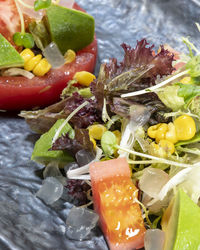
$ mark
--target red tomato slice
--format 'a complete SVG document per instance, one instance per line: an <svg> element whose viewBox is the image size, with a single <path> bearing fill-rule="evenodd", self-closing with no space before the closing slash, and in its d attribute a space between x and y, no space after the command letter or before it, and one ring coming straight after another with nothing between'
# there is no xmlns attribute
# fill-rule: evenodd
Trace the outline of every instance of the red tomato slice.
<svg viewBox="0 0 200 250"><path fill-rule="evenodd" d="M59 100L62 89L66 87L68 81L72 79L74 74L79 71L83 71L83 70L91 72L93 71L96 62L97 48L97 42L95 37L93 42L88 46L82 50L77 53L76 60L70 64L65 65L58 69L53 69L48 72L45 76L41 77L35 77L30 80L24 77L0 77L0 110L15 110L28 109L36 107L41 107L49 105ZM83 11L76 3L73 8Z"/></svg>
<svg viewBox="0 0 200 250"><path fill-rule="evenodd" d="M15 4L14 0L0 0L0 32L9 42L13 43L12 38L13 34L16 32L20 32L20 18Z"/></svg>
<svg viewBox="0 0 200 250"><path fill-rule="evenodd" d="M134 200L138 195L138 191L131 180L131 174L129 166L125 158L120 158L102 162L91 163L90 167L90 172L94 205L96 211L100 217L100 225L111 250L130 250L142 248L144 245L144 235L146 230L144 224L140 207Z"/></svg>

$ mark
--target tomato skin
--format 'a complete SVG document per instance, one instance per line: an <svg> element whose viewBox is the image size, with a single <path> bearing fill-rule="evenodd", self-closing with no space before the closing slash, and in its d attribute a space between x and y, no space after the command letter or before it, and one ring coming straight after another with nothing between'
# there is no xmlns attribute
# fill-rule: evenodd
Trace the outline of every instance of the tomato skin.
<svg viewBox="0 0 200 250"><path fill-rule="evenodd" d="M90 165L90 172L94 205L96 211L100 217L100 225L111 250L130 250L142 248L144 245L144 235L146 230L144 226L141 210L138 203L134 202L133 197L137 198L138 189L133 184L130 177L131 175L128 163L125 158L120 158L103 162L95 162Z"/></svg>
<svg viewBox="0 0 200 250"><path fill-rule="evenodd" d="M35 108L42 107L52 104L60 99L60 95L63 89L67 86L67 82L72 79L74 74L78 71L87 71L92 72L96 63L97 49L97 41L95 36L94 41L89 45L81 51L77 52L77 56L75 61L69 64L65 65L58 69L53 69L48 72L45 76L41 77L35 77L31 80L24 77L12 77L0 76L0 110L18 110ZM82 9L75 3L74 8L82 11Z"/></svg>

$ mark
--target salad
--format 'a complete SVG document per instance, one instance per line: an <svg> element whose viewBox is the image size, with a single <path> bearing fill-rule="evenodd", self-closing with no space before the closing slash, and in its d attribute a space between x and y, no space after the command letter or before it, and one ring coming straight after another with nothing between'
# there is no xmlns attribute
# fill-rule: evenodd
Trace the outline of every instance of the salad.
<svg viewBox="0 0 200 250"><path fill-rule="evenodd" d="M149 45L145 39L138 41L136 47L132 48L126 44L121 44L124 51L124 60L119 64L115 58L101 65L98 78L92 81L85 75L75 80L70 81L61 96L62 100L44 109L35 111L23 111L20 115L25 118L32 129L42 135L35 145L31 159L46 166L44 173L45 180L42 187L36 195L50 205L61 197L63 190L63 186L67 187L68 193L77 207L73 207L67 219L67 236L73 239L80 240L85 239L98 220L110 249L139 249L145 245L145 249L198 249L200 245L199 234L200 229L199 224L200 213L199 202L200 193L199 180L200 169L199 158L200 137L199 132L200 125L199 112L199 96L200 58L198 49L187 38L183 38L183 42L188 46L188 54L182 54L175 51L167 45L161 45L158 52L154 52L154 46ZM86 87L76 85L84 80L88 83ZM61 175L59 167L64 169L67 179Z"/></svg>
<svg viewBox="0 0 200 250"><path fill-rule="evenodd" d="M96 63L97 47L97 42L94 33L94 18L83 11L77 4L70 0L61 1L25 0L27 1L17 0L0 0L0 7L0 68L0 110L17 110L43 107L58 101L63 88L65 88L68 81L72 79L75 73L81 71L87 71L92 72Z"/></svg>

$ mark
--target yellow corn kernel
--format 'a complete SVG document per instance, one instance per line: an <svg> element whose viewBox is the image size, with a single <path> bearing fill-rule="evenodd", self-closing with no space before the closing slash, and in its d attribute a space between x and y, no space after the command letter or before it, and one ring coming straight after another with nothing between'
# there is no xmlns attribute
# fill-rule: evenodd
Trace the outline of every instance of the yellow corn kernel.
<svg viewBox="0 0 200 250"><path fill-rule="evenodd" d="M42 55L40 54L39 54L35 56L34 57L24 64L24 69L28 71L32 71L35 67L41 60L42 59Z"/></svg>
<svg viewBox="0 0 200 250"><path fill-rule="evenodd" d="M188 115L184 115L180 116L174 120L174 124L176 131L177 139L180 140L188 140L194 137L194 136L196 132L196 127L194 119Z"/></svg>
<svg viewBox="0 0 200 250"><path fill-rule="evenodd" d="M147 131L148 136L152 138L156 138L156 133L158 129L161 124L161 123L154 125L149 127Z"/></svg>
<svg viewBox="0 0 200 250"><path fill-rule="evenodd" d="M96 125L92 125L88 127L90 137L94 138L96 140L101 140L101 138L103 134L103 133L107 131L107 129L104 125L100 124L94 124Z"/></svg>
<svg viewBox="0 0 200 250"><path fill-rule="evenodd" d="M149 150L148 150L151 155L163 158L167 157L167 154L165 150L164 152L164 149L154 142L153 141L150 145Z"/></svg>
<svg viewBox="0 0 200 250"><path fill-rule="evenodd" d="M65 60L65 64L71 63L72 62L76 59L76 55L75 51L74 51L70 49L68 49L64 56Z"/></svg>
<svg viewBox="0 0 200 250"><path fill-rule="evenodd" d="M113 131L112 132L116 137L118 146L120 144L121 140L121 132L118 130Z"/></svg>
<svg viewBox="0 0 200 250"><path fill-rule="evenodd" d="M96 149L96 142L94 138L90 137L90 140L93 144L94 149Z"/></svg>
<svg viewBox="0 0 200 250"><path fill-rule="evenodd" d="M26 63L36 55L29 49L24 49L20 54L24 60L24 63Z"/></svg>
<svg viewBox="0 0 200 250"><path fill-rule="evenodd" d="M51 63L50 65L46 58L43 58L35 67L33 70L34 75L39 76L44 76L51 68Z"/></svg>
<svg viewBox="0 0 200 250"><path fill-rule="evenodd" d="M176 130L174 125L171 121L168 125L168 131L166 132L165 139L173 143L176 143L178 141L176 133Z"/></svg>
<svg viewBox="0 0 200 250"><path fill-rule="evenodd" d="M168 130L168 125L166 123L162 123L157 130L156 135L156 139L155 137L157 144L160 140L165 139L165 136Z"/></svg>
<svg viewBox="0 0 200 250"><path fill-rule="evenodd" d="M171 142L167 140L160 140L158 145L168 154L173 154L175 150L174 144Z"/></svg>
<svg viewBox="0 0 200 250"><path fill-rule="evenodd" d="M84 71L79 71L81 72L77 72L74 76L73 79L77 80L80 85L86 86L88 87L93 80L96 79L95 75L91 74L90 72Z"/></svg>
<svg viewBox="0 0 200 250"><path fill-rule="evenodd" d="M183 78L180 80L180 83L185 84L191 84L191 77L188 76Z"/></svg>

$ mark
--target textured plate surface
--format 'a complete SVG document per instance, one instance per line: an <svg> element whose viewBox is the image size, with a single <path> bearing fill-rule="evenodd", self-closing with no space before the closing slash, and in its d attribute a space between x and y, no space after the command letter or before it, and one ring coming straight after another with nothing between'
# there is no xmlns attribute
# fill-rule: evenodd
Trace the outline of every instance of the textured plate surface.
<svg viewBox="0 0 200 250"><path fill-rule="evenodd" d="M65 201L65 197L52 206L48 206L34 196L36 192L40 187L42 183L39 173L42 167L30 161L30 158L34 144L38 136L31 132L23 119L19 118L14 114L0 113L0 229L0 250L44 250L48 249L57 250L91 250L108 250L107 246L99 229L92 232L88 239L81 242L68 240L65 234L65 221L71 205ZM99 52L98 63L95 71L98 72L100 62L104 61L110 57L122 58L122 50L119 45L124 42L134 46L139 39L145 38L157 47L162 43L167 43L179 51L185 50L185 46L181 43L181 36L190 36L192 41L196 41L197 46L200 39L200 35L194 23L199 21L200 2L196 0L89 0L76 0L79 4L95 17L96 23L96 32L98 40Z"/></svg>

